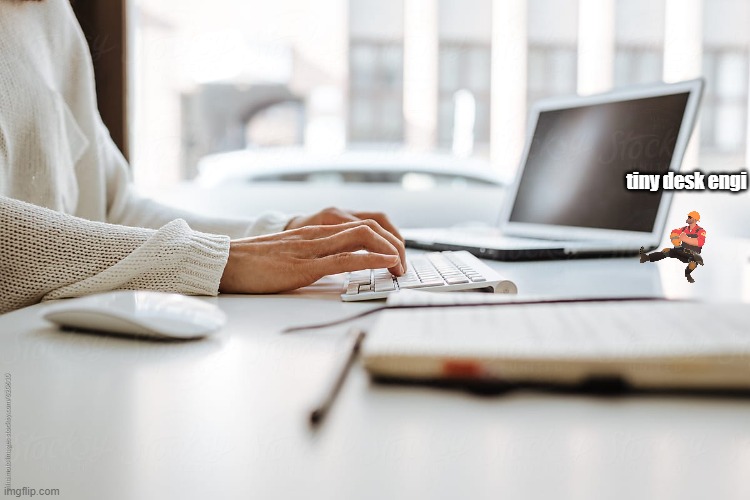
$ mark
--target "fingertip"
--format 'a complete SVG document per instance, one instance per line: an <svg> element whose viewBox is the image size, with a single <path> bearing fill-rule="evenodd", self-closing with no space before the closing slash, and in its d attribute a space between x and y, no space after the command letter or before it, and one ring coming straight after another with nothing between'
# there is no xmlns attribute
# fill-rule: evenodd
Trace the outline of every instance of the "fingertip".
<svg viewBox="0 0 750 500"><path fill-rule="evenodd" d="M403 276L405 273L405 269L403 265L402 265L399 260L398 264L392 267L388 268L389 272L393 275L398 276Z"/></svg>

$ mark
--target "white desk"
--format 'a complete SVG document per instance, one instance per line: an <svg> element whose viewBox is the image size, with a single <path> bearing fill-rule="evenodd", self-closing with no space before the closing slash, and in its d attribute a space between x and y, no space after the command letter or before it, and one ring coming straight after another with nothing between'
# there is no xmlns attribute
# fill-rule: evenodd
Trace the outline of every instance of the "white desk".
<svg viewBox="0 0 750 500"><path fill-rule="evenodd" d="M283 326L325 320L370 308L373 304L338 302L336 278L329 278L304 291L280 296L224 296L214 300L229 314L229 326L215 339L193 343L165 344L59 332L38 318L45 304L0 316L0 372L12 375L12 487L57 488L64 499L342 499L573 498L746 499L750 497L750 400L677 397L626 397L611 399L518 392L504 397L482 398L462 393L422 388L372 385L357 364L322 427L314 433L307 425L307 412L339 359L345 327L288 335L278 333ZM646 293L660 291L667 295L749 300L748 243L719 244L714 240L710 260L695 272L696 284L685 283L681 263L672 260L640 265L637 258L493 265L516 280L522 293Z"/></svg>

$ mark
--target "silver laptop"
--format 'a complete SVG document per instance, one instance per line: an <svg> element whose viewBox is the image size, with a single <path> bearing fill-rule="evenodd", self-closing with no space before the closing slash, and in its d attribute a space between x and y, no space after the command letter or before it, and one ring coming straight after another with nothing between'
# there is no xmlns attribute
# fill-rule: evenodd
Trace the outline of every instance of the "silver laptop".
<svg viewBox="0 0 750 500"><path fill-rule="evenodd" d="M671 200L671 191L630 191L626 189L626 174L633 172L644 174L661 174L679 170L695 122L704 83L702 78L678 83L632 87L594 96L557 98L541 101L534 106L530 114L528 137L514 184L509 188L497 226L487 230L470 232L458 229L406 229L402 231L408 247L432 250L467 250L477 256L502 260L527 260L573 256L632 255L642 246L650 250L657 247L662 238Z"/></svg>

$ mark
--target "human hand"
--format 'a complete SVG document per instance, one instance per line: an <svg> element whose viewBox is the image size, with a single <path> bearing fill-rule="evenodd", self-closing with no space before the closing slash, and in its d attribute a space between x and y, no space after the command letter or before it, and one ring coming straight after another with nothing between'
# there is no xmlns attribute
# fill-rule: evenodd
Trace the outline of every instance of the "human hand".
<svg viewBox="0 0 750 500"><path fill-rule="evenodd" d="M308 226L273 234L231 241L228 261L221 279L219 290L223 293L272 293L290 290L311 284L326 275L372 268L386 268L399 270L402 275L399 251L386 236L388 232L372 220L360 220L341 224ZM365 249L367 253L354 253Z"/></svg>
<svg viewBox="0 0 750 500"><path fill-rule="evenodd" d="M295 229L308 226L321 225L332 225L365 220L370 220L385 231L376 230L384 237L398 250L402 269L398 270L397 266L389 269L390 272L395 275L402 275L406 269L405 247L404 240L398 231L385 214L378 212L354 212L343 210L334 207L330 207L311 215L294 217L288 224L285 229Z"/></svg>
<svg viewBox="0 0 750 500"><path fill-rule="evenodd" d="M687 243L695 243L695 239L688 237L685 233L681 233L680 236L680 241Z"/></svg>

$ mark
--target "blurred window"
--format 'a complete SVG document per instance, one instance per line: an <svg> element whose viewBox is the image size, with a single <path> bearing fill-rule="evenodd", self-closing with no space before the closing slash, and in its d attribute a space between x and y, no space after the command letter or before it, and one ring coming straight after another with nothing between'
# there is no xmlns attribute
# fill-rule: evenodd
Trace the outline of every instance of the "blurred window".
<svg viewBox="0 0 750 500"><path fill-rule="evenodd" d="M748 56L746 50L732 49L705 49L703 59L703 70L706 81L701 119L701 137L703 146L712 151L726 153L742 153L745 147L747 119L748 83Z"/></svg>
<svg viewBox="0 0 750 500"><path fill-rule="evenodd" d="M577 48L573 46L543 45L531 44L528 49L528 101L529 105L541 99L553 96L575 94L577 81Z"/></svg>
<svg viewBox="0 0 750 500"><path fill-rule="evenodd" d="M304 127L304 108L302 103L297 101L288 101L269 106L250 117L246 125L246 147L269 147L298 146L302 144Z"/></svg>
<svg viewBox="0 0 750 500"><path fill-rule="evenodd" d="M439 47L439 105L438 142L440 147L450 147L453 140L454 124L456 108L456 91L463 90L470 92L475 102L474 140L478 143L486 145L489 141L491 99L490 94L490 82L491 50L490 45L449 42L442 41Z"/></svg>
<svg viewBox="0 0 750 500"><path fill-rule="evenodd" d="M209 155L250 147L259 149L283 146L336 154L348 149L389 149L394 152L421 151L426 143L456 156L491 159L493 168L507 169L509 150L521 151L527 112L504 113L503 98L530 104L544 98L577 93L580 0L528 0L522 9L502 9L503 0L433 0L438 15L419 15L405 23L406 0L345 0L319 3L302 0L276 0L269 2L174 0L128 0L129 104L132 118L129 139L136 183L156 187L196 177L198 161ZM702 164L746 164L750 32L743 23L750 11L747 0L724 0L716 3L704 1L699 15L691 1L681 10L702 17L702 63L706 86L699 118ZM668 20L679 21L680 10L666 10L664 0L617 0L614 15L614 58L612 70L614 87L662 81L665 64L664 57ZM425 49L425 73L420 88L430 88L430 102L409 103L408 123L404 115L404 41L413 36L435 45ZM492 47L492 40L522 43L492 29L499 9L511 18L504 21L525 24L527 59L504 58L507 47ZM491 96L492 50L507 64L527 68L511 86L496 85L504 95ZM512 133L491 134L491 112L500 118ZM675 63L698 63L696 50L675 57Z"/></svg>
<svg viewBox="0 0 750 500"><path fill-rule="evenodd" d="M663 67L663 49L652 47L622 46L617 48L615 56L614 81L616 86L620 86L660 82L662 79Z"/></svg>
<svg viewBox="0 0 750 500"><path fill-rule="evenodd" d="M349 139L354 142L401 142L403 138L402 100L403 96L403 47L401 43L381 41L352 40L350 44L350 76Z"/></svg>

